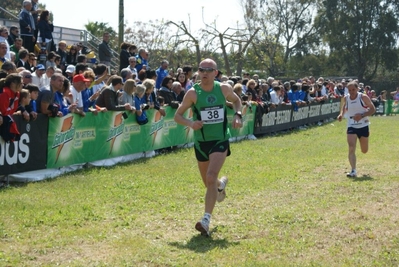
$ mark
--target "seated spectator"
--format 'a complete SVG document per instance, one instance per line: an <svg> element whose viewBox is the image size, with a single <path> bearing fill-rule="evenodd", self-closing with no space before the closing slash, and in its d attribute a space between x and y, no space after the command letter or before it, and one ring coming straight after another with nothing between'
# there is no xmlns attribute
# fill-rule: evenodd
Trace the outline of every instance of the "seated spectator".
<svg viewBox="0 0 399 267"><path fill-rule="evenodd" d="M1 70L3 70L9 74L13 73L17 73L17 69L15 64L14 63L9 61L5 61L2 65L0 63L1 67Z"/></svg>
<svg viewBox="0 0 399 267"><path fill-rule="evenodd" d="M129 111L133 110L134 107L133 107L128 103L122 105L118 105L118 92L123 86L122 78L119 76L114 75L110 79L110 85L105 87L101 92L100 95L96 101L96 105L100 107L104 107L108 110L117 111L127 110Z"/></svg>
<svg viewBox="0 0 399 267"><path fill-rule="evenodd" d="M29 105L25 107L27 111L30 115L33 120L35 120L37 117L37 105L36 101L38 97L40 91L38 86L31 83L26 86L26 89L29 91L30 95L30 100Z"/></svg>
<svg viewBox="0 0 399 267"><path fill-rule="evenodd" d="M77 58L78 54L77 51L77 47L74 45L72 45L67 53L66 62L67 65L76 65L77 63Z"/></svg>
<svg viewBox="0 0 399 267"><path fill-rule="evenodd" d="M47 59L45 65L48 70L49 67L53 67L56 68L57 66L55 62L56 57L56 53L54 51L50 51L47 56Z"/></svg>
<svg viewBox="0 0 399 267"><path fill-rule="evenodd" d="M10 61L10 60L6 58L7 48L7 46L5 42L0 42L0 69L4 63L8 61Z"/></svg>
<svg viewBox="0 0 399 267"><path fill-rule="evenodd" d="M22 46L23 43L22 38L18 38L20 37L16 38L14 44L10 46L10 53L12 50L15 54L15 60L11 62L17 62L19 59L19 51L24 48Z"/></svg>
<svg viewBox="0 0 399 267"><path fill-rule="evenodd" d="M22 67L26 69L26 70L30 70L31 67L30 66L28 62L29 56L29 54L28 50L24 49L21 49L19 52L19 60L17 62L16 66L17 68Z"/></svg>
<svg viewBox="0 0 399 267"><path fill-rule="evenodd" d="M33 77L30 71L25 69L26 70L24 70L20 72L19 73L19 74L22 78L23 88L26 88L26 85L30 84L31 82L32 84L32 77Z"/></svg>
<svg viewBox="0 0 399 267"><path fill-rule="evenodd" d="M125 83L124 82L123 91L120 97L119 98L119 105L124 105L128 103L129 103L132 108L131 112L134 113L135 113L136 109L135 111L134 94L134 93L136 89L136 83L133 79L128 79Z"/></svg>
<svg viewBox="0 0 399 267"><path fill-rule="evenodd" d="M87 64L87 56L85 54L81 54L77 56L77 63L80 63Z"/></svg>
<svg viewBox="0 0 399 267"><path fill-rule="evenodd" d="M87 69L88 71L88 65L84 63L77 63L75 66L75 74L83 74Z"/></svg>
<svg viewBox="0 0 399 267"><path fill-rule="evenodd" d="M120 71L120 75L122 78L123 82L124 82L129 79L132 79L132 70L131 72L130 68L124 68Z"/></svg>
<svg viewBox="0 0 399 267"><path fill-rule="evenodd" d="M68 65L65 71L66 75L66 78L71 82L73 78L75 71L75 66L73 65Z"/></svg>
<svg viewBox="0 0 399 267"><path fill-rule="evenodd" d="M19 140L20 133L14 120L13 115L19 106L20 93L22 89L22 77L15 73L11 73L1 82L4 83L0 85L0 89L2 93L0 93L0 112L1 116L0 127L0 134L5 142L11 142L9 141Z"/></svg>
<svg viewBox="0 0 399 267"><path fill-rule="evenodd" d="M0 43L5 43L7 48L6 55L5 53L5 58L8 60L10 60L10 46L7 40L9 35L9 33L7 27L5 26L0 25Z"/></svg>
<svg viewBox="0 0 399 267"><path fill-rule="evenodd" d="M8 38L7 40L9 45L12 46L15 42L16 38L19 38L19 30L17 26L11 26L9 32Z"/></svg>
<svg viewBox="0 0 399 267"><path fill-rule="evenodd" d="M35 54L31 52L29 54L28 62L31 68L30 71L33 72L36 70L37 62L37 58Z"/></svg>

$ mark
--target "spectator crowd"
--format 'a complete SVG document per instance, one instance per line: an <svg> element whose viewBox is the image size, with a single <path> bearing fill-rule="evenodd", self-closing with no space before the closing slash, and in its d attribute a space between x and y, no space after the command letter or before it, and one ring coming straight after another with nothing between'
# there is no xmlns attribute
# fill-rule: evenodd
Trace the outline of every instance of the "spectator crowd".
<svg viewBox="0 0 399 267"><path fill-rule="evenodd" d="M109 44L110 35L106 31L98 48L98 63L88 64L88 48L81 43L68 45L64 40L55 45L52 33L54 29L48 10L39 10L37 4L38 0L24 0L19 17L19 26L0 26L0 134L6 142L18 140L19 132L13 119L13 115L21 115L25 121L35 120L40 112L50 117L61 117L74 112L84 117L87 112L99 113L110 110L125 111L124 116L134 115L139 125L148 123L146 110L155 109L165 116L164 106L178 107L187 91L198 81L199 76L189 64L177 69L170 68L168 60L162 60L157 68L151 69L148 62L149 54L146 48L123 42L120 47L119 70L111 73L111 65L113 54ZM225 76L219 69L214 80L230 84L243 103L252 110L252 106L256 105L256 124L261 125L262 116L280 105L291 105L294 110L314 102L322 103L333 98L341 98L348 93L347 85L351 80L346 79L338 80L309 77L286 81L277 80L272 77L263 80L256 74L245 73L241 76ZM378 96L370 86L359 83L359 91L369 96L377 107L390 96L399 101L399 87L388 94L384 89Z"/></svg>

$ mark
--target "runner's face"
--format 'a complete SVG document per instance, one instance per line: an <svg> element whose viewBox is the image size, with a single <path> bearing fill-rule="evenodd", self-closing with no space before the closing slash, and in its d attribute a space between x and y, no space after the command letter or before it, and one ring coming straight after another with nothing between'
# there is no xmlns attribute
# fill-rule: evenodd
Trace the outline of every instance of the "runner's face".
<svg viewBox="0 0 399 267"><path fill-rule="evenodd" d="M216 69L214 65L213 67L213 64L207 62L203 62L199 67L199 72L198 70L201 80L201 81L206 80L211 80L213 81L216 76Z"/></svg>
<svg viewBox="0 0 399 267"><path fill-rule="evenodd" d="M348 91L351 96L355 95L358 91L358 87L357 89L354 85L350 85L349 87L348 85Z"/></svg>

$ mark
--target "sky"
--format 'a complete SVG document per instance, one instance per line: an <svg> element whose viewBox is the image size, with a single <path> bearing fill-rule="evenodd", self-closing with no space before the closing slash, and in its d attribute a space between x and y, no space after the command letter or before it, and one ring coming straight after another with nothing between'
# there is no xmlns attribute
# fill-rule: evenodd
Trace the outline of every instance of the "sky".
<svg viewBox="0 0 399 267"><path fill-rule="evenodd" d="M204 10L204 21L209 24L216 20L217 30L222 32L229 27L236 28L238 21L243 22L242 9L240 5L240 0L199 0L195 1L189 0L152 0L148 1L124 0L124 20L127 24L126 27L132 27L134 21L165 20L171 20L175 22L184 21L187 26L191 20L191 30L194 31L204 27L202 20L202 10ZM107 23L118 33L119 5L119 0L105 0L101 1L95 0L69 0L65 1L43 0L39 0L39 3L46 5L47 10L53 13L54 17L53 25L57 26L78 29L85 29L84 25L89 22L100 22ZM144 5L140 7L136 7L139 3Z"/></svg>

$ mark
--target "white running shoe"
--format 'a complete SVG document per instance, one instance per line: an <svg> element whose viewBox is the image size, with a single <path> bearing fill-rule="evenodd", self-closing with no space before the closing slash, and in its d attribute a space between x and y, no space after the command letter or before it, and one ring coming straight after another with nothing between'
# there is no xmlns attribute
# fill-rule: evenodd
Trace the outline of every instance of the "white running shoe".
<svg viewBox="0 0 399 267"><path fill-rule="evenodd" d="M222 187L217 189L219 190L218 191L217 202L221 202L225 199L226 195L226 191L225 189L227 185L228 181L228 178L224 176L220 179L220 180Z"/></svg>
<svg viewBox="0 0 399 267"><path fill-rule="evenodd" d="M347 173L347 177L356 177L357 175L356 171L354 170L353 170L349 173Z"/></svg>
<svg viewBox="0 0 399 267"><path fill-rule="evenodd" d="M196 223L195 228L195 229L201 233L201 235L205 236L209 236L210 235L209 230L209 220L204 217L201 220Z"/></svg>

